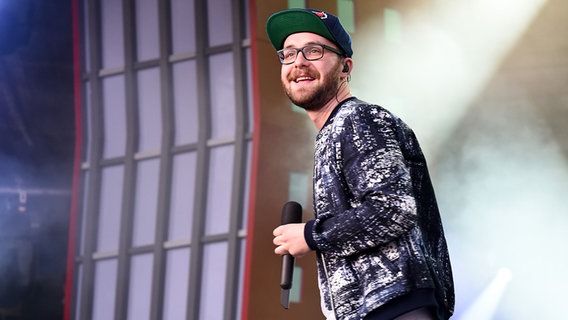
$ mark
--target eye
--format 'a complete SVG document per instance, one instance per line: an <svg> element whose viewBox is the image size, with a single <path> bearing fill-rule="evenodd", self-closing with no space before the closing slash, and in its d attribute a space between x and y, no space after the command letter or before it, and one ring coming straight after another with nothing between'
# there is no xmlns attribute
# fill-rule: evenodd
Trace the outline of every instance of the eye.
<svg viewBox="0 0 568 320"><path fill-rule="evenodd" d="M278 55L281 61L288 61L294 58L295 54L295 51L292 49L284 49L279 51L278 50Z"/></svg>
<svg viewBox="0 0 568 320"><path fill-rule="evenodd" d="M318 46L309 46L311 47L306 47L304 52L306 52L311 56L317 56L321 55L322 49Z"/></svg>
<svg viewBox="0 0 568 320"><path fill-rule="evenodd" d="M293 58L296 54L294 49L284 49L279 52L280 59L287 60Z"/></svg>
<svg viewBox="0 0 568 320"><path fill-rule="evenodd" d="M288 49L290 50L285 50L284 53L284 57L287 58L291 58L295 56L296 54L296 50L292 49Z"/></svg>

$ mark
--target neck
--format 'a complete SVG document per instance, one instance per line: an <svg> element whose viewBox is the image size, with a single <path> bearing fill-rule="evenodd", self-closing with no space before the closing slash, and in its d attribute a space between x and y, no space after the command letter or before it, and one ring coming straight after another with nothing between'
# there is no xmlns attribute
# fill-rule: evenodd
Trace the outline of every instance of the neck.
<svg viewBox="0 0 568 320"><path fill-rule="evenodd" d="M314 124L318 132L322 128L337 105L342 101L352 96L349 86L346 81L343 85L341 85L336 95L323 106L323 107L313 111L308 111L308 115Z"/></svg>

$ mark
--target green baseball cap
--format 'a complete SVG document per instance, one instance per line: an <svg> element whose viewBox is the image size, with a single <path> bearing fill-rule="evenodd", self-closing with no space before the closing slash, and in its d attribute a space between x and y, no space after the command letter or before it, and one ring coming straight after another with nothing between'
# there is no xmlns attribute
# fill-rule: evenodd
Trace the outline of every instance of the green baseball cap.
<svg viewBox="0 0 568 320"><path fill-rule="evenodd" d="M285 39L292 34L302 32L309 32L317 34L337 44L347 57L352 57L353 53L351 45L352 41L350 36L340 23L339 18L329 13L320 10L312 9L294 8L277 12L271 15L267 21L266 26L267 33L272 44L276 50L282 50Z"/></svg>

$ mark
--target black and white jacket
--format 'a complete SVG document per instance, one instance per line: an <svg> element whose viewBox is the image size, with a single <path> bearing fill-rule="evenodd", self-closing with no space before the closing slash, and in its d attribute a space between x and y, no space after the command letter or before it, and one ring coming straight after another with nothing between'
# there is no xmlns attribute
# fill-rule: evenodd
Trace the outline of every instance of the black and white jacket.
<svg viewBox="0 0 568 320"><path fill-rule="evenodd" d="M319 283L324 313L329 312L328 319L359 319L392 299L406 294L417 289L433 289L444 318L449 318L454 309L454 291L450 262L440 216L425 159L414 133L404 122L382 107L369 104L352 97L339 104L317 136L315 146L314 181L314 209L315 219L306 223L305 236L310 248L317 250Z"/></svg>

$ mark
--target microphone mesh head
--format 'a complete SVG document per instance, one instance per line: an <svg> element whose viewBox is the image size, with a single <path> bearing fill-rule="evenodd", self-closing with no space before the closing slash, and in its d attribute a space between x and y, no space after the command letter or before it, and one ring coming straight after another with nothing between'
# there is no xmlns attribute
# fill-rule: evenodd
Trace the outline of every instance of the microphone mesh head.
<svg viewBox="0 0 568 320"><path fill-rule="evenodd" d="M302 222L302 206L298 203L294 201L289 201L283 206L282 213L282 217L281 224L299 223Z"/></svg>

